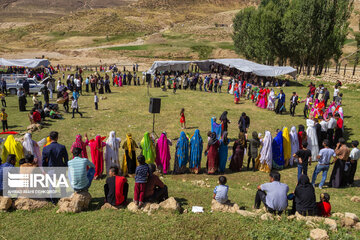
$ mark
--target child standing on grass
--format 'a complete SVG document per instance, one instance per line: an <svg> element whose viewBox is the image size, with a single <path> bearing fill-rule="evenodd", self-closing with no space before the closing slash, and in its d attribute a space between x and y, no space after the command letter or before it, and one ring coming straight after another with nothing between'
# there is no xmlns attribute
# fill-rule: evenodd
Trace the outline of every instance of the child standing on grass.
<svg viewBox="0 0 360 240"><path fill-rule="evenodd" d="M0 95L2 106L2 107L6 107L6 104L5 95L2 91L0 94Z"/></svg>
<svg viewBox="0 0 360 240"><path fill-rule="evenodd" d="M214 199L218 202L222 204L224 204L228 202L228 191L229 187L226 185L227 180L225 176L220 176L219 179L219 184L221 185L216 186L214 190L213 199Z"/></svg>
<svg viewBox="0 0 360 240"><path fill-rule="evenodd" d="M180 114L180 118L181 116L180 120L181 128L183 129L185 128L186 130L186 126L185 113L184 115L185 110L186 109L182 108Z"/></svg>
<svg viewBox="0 0 360 240"><path fill-rule="evenodd" d="M5 108L2 108L0 115L0 118L2 122L3 132L8 131L7 117L8 117L7 113L5 112Z"/></svg>
<svg viewBox="0 0 360 240"><path fill-rule="evenodd" d="M139 165L140 166L136 167L135 174L135 178L134 197L134 203L140 207L142 207L143 203L146 186L147 181L149 176L151 175L149 166L145 163L145 156L141 155L137 157L139 164Z"/></svg>
<svg viewBox="0 0 360 240"><path fill-rule="evenodd" d="M98 110L98 105L99 99L95 91L94 93L94 98L95 110Z"/></svg>
<svg viewBox="0 0 360 240"><path fill-rule="evenodd" d="M72 102L71 106L72 110L72 118L75 118L75 112L77 112L81 117L83 116L81 112L79 112L78 107L78 100L73 97L71 97Z"/></svg>

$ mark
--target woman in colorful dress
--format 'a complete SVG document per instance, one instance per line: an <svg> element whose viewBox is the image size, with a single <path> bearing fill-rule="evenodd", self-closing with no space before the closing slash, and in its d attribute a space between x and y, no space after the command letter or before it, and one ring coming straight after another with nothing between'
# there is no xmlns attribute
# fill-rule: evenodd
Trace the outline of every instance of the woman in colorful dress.
<svg viewBox="0 0 360 240"><path fill-rule="evenodd" d="M228 148L229 140L227 136L228 136L228 132L226 131L224 131L222 138L220 141L219 154L219 170L220 174L223 174L225 171L226 164L228 156Z"/></svg>
<svg viewBox="0 0 360 240"><path fill-rule="evenodd" d="M216 133L212 132L210 136L210 140L209 140L206 152L207 156L207 173L210 174L214 174L218 171L219 165L219 151L220 143L216 136Z"/></svg>
<svg viewBox="0 0 360 240"><path fill-rule="evenodd" d="M203 142L202 138L198 129L196 129L194 134L190 140L190 160L189 165L190 171L196 174L198 174L200 170L201 166L202 153L203 147Z"/></svg>
<svg viewBox="0 0 360 240"><path fill-rule="evenodd" d="M246 142L246 138L245 133L241 132L239 134L239 139L235 141L234 145L233 146L233 153L229 167L232 172L237 172L241 171L243 165L244 153L247 145Z"/></svg>
<svg viewBox="0 0 360 240"><path fill-rule="evenodd" d="M131 132L126 135L126 141L124 141L122 148L123 148L125 152L124 153L122 167L122 172L123 176L125 176L129 174L131 175L135 173L136 167L138 164L136 158L136 148L138 148L138 146L134 140L133 140Z"/></svg>
<svg viewBox="0 0 360 240"><path fill-rule="evenodd" d="M273 157L272 168L277 169L283 169L285 163L284 159L283 142L283 135L282 131L278 130L276 134L276 136L273 140L272 145L272 155Z"/></svg>
<svg viewBox="0 0 360 240"><path fill-rule="evenodd" d="M168 146L172 146L172 142L168 139L166 133L162 133L160 137L157 141L156 148L156 163L157 167L163 174L167 174L167 173L170 168L170 162L171 158L170 151L170 147Z"/></svg>
<svg viewBox="0 0 360 240"><path fill-rule="evenodd" d="M144 135L144 136L140 143L140 148L142 149L142 153L145 158L145 162L148 164L155 163L156 153L153 140L150 137L150 135L147 131Z"/></svg>
<svg viewBox="0 0 360 240"><path fill-rule="evenodd" d="M94 180L96 180L101 177L103 173L104 163L104 158L103 149L106 145L107 144L102 141L106 138L104 136L103 138L99 135L98 134L95 138L95 140L90 140L89 143L91 154L92 162L94 163L95 167L95 171Z"/></svg>
<svg viewBox="0 0 360 240"><path fill-rule="evenodd" d="M86 148L89 144L88 138L86 133L84 136L85 138L85 143L82 139L82 136L79 134L78 134L75 141L72 145L70 151L72 154L74 149L74 148L78 148L82 149L82 158L84 158L88 159L87 150Z"/></svg>
<svg viewBox="0 0 360 240"><path fill-rule="evenodd" d="M260 169L258 170L268 173L270 173L272 168L272 156L273 158L272 149L272 139L271 132L266 130L264 139L262 141L262 148L260 152Z"/></svg>
<svg viewBox="0 0 360 240"><path fill-rule="evenodd" d="M187 163L189 159L189 141L185 133L185 132L182 131L176 145L176 151L174 165L174 174L178 174L183 173L186 167Z"/></svg>

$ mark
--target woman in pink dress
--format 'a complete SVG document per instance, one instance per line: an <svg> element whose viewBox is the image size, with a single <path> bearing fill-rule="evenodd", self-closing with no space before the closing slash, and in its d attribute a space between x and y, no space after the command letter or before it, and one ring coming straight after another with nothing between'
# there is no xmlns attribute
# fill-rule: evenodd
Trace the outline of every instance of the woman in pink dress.
<svg viewBox="0 0 360 240"><path fill-rule="evenodd" d="M267 106L266 102L267 96L267 91L264 89L263 89L259 96L261 96L260 101L259 99L258 107L265 109L267 107L266 104Z"/></svg>
<svg viewBox="0 0 360 240"><path fill-rule="evenodd" d="M169 146L173 145L172 144L171 141L167 139L166 133L162 133L162 134L158 140L157 139L156 150L156 164L158 168L162 173L166 174L169 169L170 165L170 161L171 157L170 154L170 150Z"/></svg>

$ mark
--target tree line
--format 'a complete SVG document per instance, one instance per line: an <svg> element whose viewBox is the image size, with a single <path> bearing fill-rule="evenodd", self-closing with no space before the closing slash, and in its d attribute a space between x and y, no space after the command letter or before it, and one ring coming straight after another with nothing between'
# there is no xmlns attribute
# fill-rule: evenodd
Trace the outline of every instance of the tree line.
<svg viewBox="0 0 360 240"><path fill-rule="evenodd" d="M308 74L320 75L326 67L330 65L331 60L338 64L343 52L342 51L349 29L349 19L353 9L354 0L262 0L258 7L249 7L241 10L235 17L233 21L233 39L236 53L244 55L247 58L264 64L273 65L276 63L281 66L288 64L297 67L299 73L304 70Z"/></svg>

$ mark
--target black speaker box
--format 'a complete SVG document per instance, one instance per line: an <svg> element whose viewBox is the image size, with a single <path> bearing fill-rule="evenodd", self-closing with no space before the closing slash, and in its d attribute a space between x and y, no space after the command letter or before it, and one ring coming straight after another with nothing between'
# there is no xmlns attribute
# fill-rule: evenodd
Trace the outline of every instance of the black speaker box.
<svg viewBox="0 0 360 240"><path fill-rule="evenodd" d="M161 99L159 98L150 98L149 111L151 113L160 113L161 103Z"/></svg>

